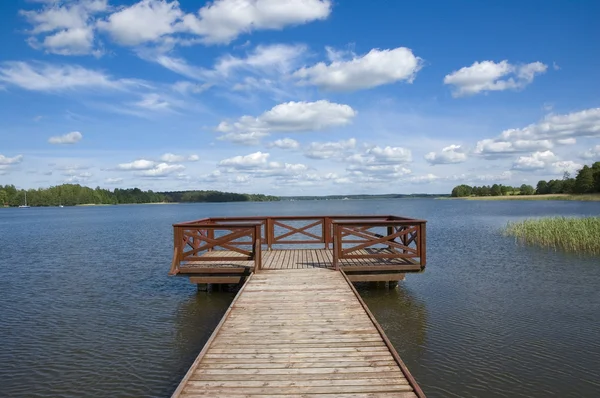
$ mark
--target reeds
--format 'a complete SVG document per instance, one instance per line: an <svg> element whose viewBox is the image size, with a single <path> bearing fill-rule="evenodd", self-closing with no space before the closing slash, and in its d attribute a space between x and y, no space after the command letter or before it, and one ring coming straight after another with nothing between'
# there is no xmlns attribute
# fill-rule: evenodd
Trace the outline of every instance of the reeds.
<svg viewBox="0 0 600 398"><path fill-rule="evenodd" d="M575 253L600 255L600 217L569 218L567 217L551 217L553 218L530 219L518 222L509 222L504 230L504 234L510 236L515 236L518 242L550 248L556 250L561 250Z"/></svg>

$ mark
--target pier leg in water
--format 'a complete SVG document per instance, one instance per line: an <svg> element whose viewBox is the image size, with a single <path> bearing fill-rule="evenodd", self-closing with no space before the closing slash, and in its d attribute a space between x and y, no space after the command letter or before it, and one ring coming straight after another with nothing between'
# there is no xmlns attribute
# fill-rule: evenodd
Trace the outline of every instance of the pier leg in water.
<svg viewBox="0 0 600 398"><path fill-rule="evenodd" d="M201 291L204 292L208 291L208 284L199 284L201 283L197 284L197 291Z"/></svg>

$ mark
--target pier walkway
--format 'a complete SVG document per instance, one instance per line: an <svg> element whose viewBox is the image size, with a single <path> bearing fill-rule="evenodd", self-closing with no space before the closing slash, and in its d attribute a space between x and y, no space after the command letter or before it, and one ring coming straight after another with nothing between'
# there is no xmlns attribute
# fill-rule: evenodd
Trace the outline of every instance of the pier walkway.
<svg viewBox="0 0 600 398"><path fill-rule="evenodd" d="M353 286L354 281L388 282L402 280L406 273L424 271L426 260L425 221L395 216L322 216L268 217L209 218L174 225L174 249L170 275L186 276L194 284L239 284L241 288L219 324L174 393L173 397L289 398L306 397L374 398L378 397L421 398L423 393Z"/></svg>
<svg viewBox="0 0 600 398"><path fill-rule="evenodd" d="M283 397L287 398L302 397L397 397L402 398L425 397L380 327L342 270L317 269L265 270L251 276L239 292L216 329L174 393L172 397Z"/></svg>

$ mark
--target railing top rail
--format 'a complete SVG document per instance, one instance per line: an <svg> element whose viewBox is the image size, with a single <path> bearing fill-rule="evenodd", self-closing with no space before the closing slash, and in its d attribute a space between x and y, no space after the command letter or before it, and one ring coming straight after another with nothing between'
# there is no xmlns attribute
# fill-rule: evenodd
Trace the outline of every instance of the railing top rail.
<svg viewBox="0 0 600 398"><path fill-rule="evenodd" d="M230 228L252 228L258 225L262 225L264 223L261 221L232 221L231 223L223 224L218 224L205 222L193 223L181 223L172 225L175 227L194 227L211 229Z"/></svg>
<svg viewBox="0 0 600 398"><path fill-rule="evenodd" d="M282 221L309 220L323 219L327 218L333 221L348 220L366 220L373 221L377 220L390 221L400 220L419 222L424 222L424 220L412 219L412 218L389 215L290 215L288 216L241 216L213 217L190 221L174 224L174 226L187 226L193 224L217 223L224 222L230 223L233 222L247 222L249 221L264 222L269 219Z"/></svg>
<svg viewBox="0 0 600 398"><path fill-rule="evenodd" d="M402 220L363 220L359 221L351 220L332 220L332 224L345 225L353 225L351 226L360 225L386 226L389 225L411 225L421 223L426 223L426 220L416 219L404 219Z"/></svg>

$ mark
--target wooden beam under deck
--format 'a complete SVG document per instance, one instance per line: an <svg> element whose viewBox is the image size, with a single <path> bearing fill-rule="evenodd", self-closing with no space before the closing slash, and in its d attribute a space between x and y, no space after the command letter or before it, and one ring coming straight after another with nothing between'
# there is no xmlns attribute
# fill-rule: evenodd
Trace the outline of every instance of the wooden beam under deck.
<svg viewBox="0 0 600 398"><path fill-rule="evenodd" d="M279 269L267 268L266 255L263 263L266 267L257 274L252 274L237 295L221 321L175 391L172 397L272 397L345 397L362 398L394 397L407 398L424 397L423 393L374 318L344 273L323 267ZM271 265L318 264L327 260L322 251L299 250L297 254L290 251L274 251ZM289 259L301 259L294 263Z"/></svg>

